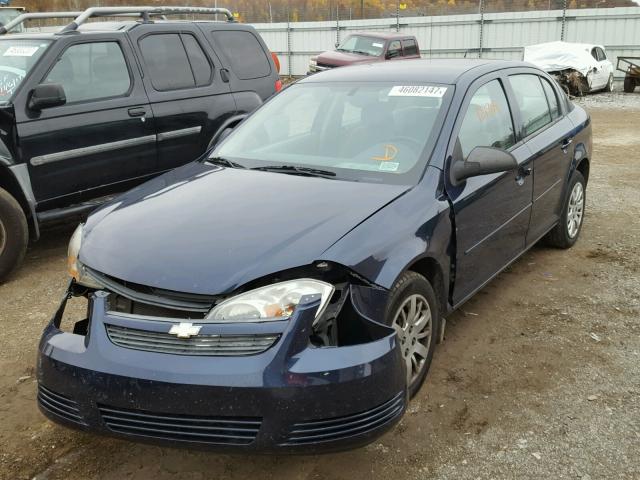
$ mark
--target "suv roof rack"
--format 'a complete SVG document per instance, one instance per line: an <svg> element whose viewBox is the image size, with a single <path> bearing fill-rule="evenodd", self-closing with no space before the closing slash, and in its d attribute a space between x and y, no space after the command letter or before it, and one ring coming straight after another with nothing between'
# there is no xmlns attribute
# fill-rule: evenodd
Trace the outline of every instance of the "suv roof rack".
<svg viewBox="0 0 640 480"><path fill-rule="evenodd" d="M221 14L226 16L228 22L235 22L235 19L230 11L225 8L176 7L146 7L93 7L89 8L84 11L52 12L26 13L17 17L3 26L0 26L0 35L4 35L17 26L29 20L40 19L63 18L74 18L75 20L63 28L60 33L64 33L77 30L79 26L83 24L91 18L98 17L103 17L120 16L131 17L140 16L145 22L150 21L150 16L160 16L184 14L190 14L213 15Z"/></svg>

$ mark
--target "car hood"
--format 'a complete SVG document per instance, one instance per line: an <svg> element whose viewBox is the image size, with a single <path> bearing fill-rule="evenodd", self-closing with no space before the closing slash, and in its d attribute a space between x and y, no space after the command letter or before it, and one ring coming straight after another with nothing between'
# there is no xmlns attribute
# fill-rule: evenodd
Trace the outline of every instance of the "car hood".
<svg viewBox="0 0 640 480"><path fill-rule="evenodd" d="M327 51L317 56L317 62L322 64L334 66L340 66L351 65L361 63L367 63L381 61L380 57L369 56L357 54L338 51Z"/></svg>
<svg viewBox="0 0 640 480"><path fill-rule="evenodd" d="M196 162L159 177L127 193L98 210L87 219L79 260L93 269L121 280L174 291L202 294L221 294L230 292L247 282L275 272L311 263L321 257L322 253L353 228L406 191L406 186L363 183L221 167L200 162Z"/></svg>

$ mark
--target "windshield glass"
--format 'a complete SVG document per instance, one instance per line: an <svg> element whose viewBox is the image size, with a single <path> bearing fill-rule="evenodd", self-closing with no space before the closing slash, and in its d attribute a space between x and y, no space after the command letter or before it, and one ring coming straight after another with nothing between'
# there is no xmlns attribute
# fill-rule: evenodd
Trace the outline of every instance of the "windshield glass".
<svg viewBox="0 0 640 480"><path fill-rule="evenodd" d="M437 126L441 124L454 87L439 85L413 85L369 83L302 83L291 86L268 102L245 121L211 153L211 158L218 157L249 168L290 165L324 170L336 174L333 178L401 184L414 184L419 180L435 141Z"/></svg>
<svg viewBox="0 0 640 480"><path fill-rule="evenodd" d="M49 41L32 40L6 39L8 40L0 40L0 102L5 102L9 101L23 80L49 45Z"/></svg>
<svg viewBox="0 0 640 480"><path fill-rule="evenodd" d="M338 46L337 50L340 51L355 53L370 56L380 56L384 49L384 40L358 35L353 35L348 37Z"/></svg>

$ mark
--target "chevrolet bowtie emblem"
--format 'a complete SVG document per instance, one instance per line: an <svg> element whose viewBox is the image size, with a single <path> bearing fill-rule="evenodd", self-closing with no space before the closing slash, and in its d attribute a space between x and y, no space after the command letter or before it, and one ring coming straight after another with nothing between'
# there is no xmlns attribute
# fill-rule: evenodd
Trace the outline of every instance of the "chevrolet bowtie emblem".
<svg viewBox="0 0 640 480"><path fill-rule="evenodd" d="M195 325L195 326L191 323L181 323L177 325L173 325L168 333L172 335L176 335L178 338L183 338L187 339L193 336L197 336L200 331L202 327Z"/></svg>

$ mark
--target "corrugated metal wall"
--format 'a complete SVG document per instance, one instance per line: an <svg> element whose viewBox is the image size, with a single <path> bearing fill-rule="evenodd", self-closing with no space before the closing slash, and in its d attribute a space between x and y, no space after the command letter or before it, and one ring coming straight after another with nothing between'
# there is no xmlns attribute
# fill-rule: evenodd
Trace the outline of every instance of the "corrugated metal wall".
<svg viewBox="0 0 640 480"><path fill-rule="evenodd" d="M509 59L522 59L523 46L562 39L562 10L547 11L518 12L485 14L482 22L479 14L465 15L399 18L399 31L417 36L424 58L436 58L475 57ZM309 57L326 50L333 49L336 42L352 31L396 31L396 18L384 19L359 20L332 22L311 22L254 24L265 40L270 49L280 56L283 75L304 75L307 71ZM565 20L565 41L603 44L615 66L617 56L640 56L640 7L567 10ZM617 76L622 77L622 73L617 71Z"/></svg>

